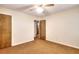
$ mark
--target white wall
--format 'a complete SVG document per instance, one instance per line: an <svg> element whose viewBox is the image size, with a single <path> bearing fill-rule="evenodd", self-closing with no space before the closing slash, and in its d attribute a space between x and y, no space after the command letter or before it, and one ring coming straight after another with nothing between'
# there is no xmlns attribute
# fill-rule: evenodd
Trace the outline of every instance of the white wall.
<svg viewBox="0 0 79 59"><path fill-rule="evenodd" d="M47 40L62 44L77 48L79 48L79 6L77 6L70 9L66 10L65 10L61 12L53 14L50 16L46 17L46 23L47 21L46 25L47 23L46 27L47 25L46 30Z"/></svg>
<svg viewBox="0 0 79 59"><path fill-rule="evenodd" d="M3 14L11 15L12 17L12 44L13 46L19 44L27 42L33 40L34 34L34 20L33 22L34 17L32 16L30 16L26 14L13 10L2 8L0 8L0 13Z"/></svg>

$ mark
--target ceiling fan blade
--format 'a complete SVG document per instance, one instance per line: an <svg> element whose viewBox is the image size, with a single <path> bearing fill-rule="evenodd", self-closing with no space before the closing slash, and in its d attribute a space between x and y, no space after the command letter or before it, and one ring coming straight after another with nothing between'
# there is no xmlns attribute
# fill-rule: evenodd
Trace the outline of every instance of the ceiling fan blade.
<svg viewBox="0 0 79 59"><path fill-rule="evenodd" d="M20 10L26 10L30 9L35 5L27 5L29 6L25 6L21 8L18 9Z"/></svg>
<svg viewBox="0 0 79 59"><path fill-rule="evenodd" d="M54 4L47 4L44 6L49 7L54 6Z"/></svg>

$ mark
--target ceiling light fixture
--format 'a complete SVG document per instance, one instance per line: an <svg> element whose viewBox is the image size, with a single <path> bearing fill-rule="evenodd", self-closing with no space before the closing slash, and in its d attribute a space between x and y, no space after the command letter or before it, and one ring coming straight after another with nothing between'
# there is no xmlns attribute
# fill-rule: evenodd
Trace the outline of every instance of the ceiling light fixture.
<svg viewBox="0 0 79 59"><path fill-rule="evenodd" d="M41 7L37 7L36 10L36 12L40 14L41 13L43 13L44 9Z"/></svg>

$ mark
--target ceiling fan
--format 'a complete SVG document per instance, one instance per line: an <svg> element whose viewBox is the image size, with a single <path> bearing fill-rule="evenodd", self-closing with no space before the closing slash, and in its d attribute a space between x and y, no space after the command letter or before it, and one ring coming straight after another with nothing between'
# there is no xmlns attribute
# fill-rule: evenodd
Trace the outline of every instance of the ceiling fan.
<svg viewBox="0 0 79 59"><path fill-rule="evenodd" d="M37 7L48 8L49 7L50 9L53 5L54 7L54 4L31 4L33 5L29 5L27 9L27 6L26 6L23 8L21 9L27 11L32 11Z"/></svg>

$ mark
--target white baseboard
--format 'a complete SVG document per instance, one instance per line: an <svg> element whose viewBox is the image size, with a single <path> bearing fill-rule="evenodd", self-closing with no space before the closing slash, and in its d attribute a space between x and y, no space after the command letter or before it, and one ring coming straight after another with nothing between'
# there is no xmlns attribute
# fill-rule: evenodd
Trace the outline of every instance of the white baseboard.
<svg viewBox="0 0 79 59"><path fill-rule="evenodd" d="M74 48L79 49L79 47L77 46L68 44L61 42L56 41L48 40L49 41L57 43L63 45L68 46Z"/></svg>

